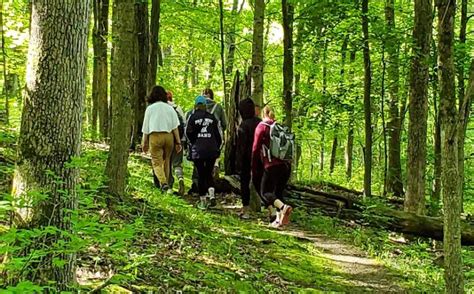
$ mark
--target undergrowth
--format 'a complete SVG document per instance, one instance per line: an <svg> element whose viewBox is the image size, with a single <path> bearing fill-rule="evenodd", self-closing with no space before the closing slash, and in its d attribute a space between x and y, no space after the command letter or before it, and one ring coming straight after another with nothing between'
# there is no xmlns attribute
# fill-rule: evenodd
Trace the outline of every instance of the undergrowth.
<svg viewBox="0 0 474 294"><path fill-rule="evenodd" d="M106 282L109 286L102 291L117 292L122 288L137 292L153 291L158 292L176 291L197 292L225 291L240 292L311 292L316 291L363 292L371 289L353 282L356 277L342 270L339 265L324 256L316 244L268 228L264 221L241 221L234 214L224 211L217 213L196 209L193 204L177 196L163 195L153 187L149 167L137 155L130 158L128 196L123 199L112 199L105 193L103 172L107 153L96 145L85 144L83 156L71 163L81 168L81 180L78 195L80 208L73 219L73 234L70 242L27 255L21 253L28 247L32 235L48 234L48 229L23 230L4 227L0 231L0 286L2 293L23 293L44 291L49 285L35 285L28 280L36 269L25 270L35 258L53 251L69 250L77 253L78 281L77 290L91 290ZM411 292L441 292L443 288L442 269L436 262L436 252L427 240L412 240L406 245L392 242L393 237L390 233L356 225L350 226L343 222L303 208L296 208L293 219L298 228L356 245L384 264L394 283ZM474 254L466 248L463 253L466 271L466 290L473 289ZM9 208L5 201L0 208L0 219L5 218Z"/></svg>

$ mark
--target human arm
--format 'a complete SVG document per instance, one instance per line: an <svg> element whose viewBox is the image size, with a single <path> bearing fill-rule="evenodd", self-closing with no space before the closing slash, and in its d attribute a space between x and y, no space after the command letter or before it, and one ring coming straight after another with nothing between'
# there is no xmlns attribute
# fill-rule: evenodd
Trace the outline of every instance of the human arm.
<svg viewBox="0 0 474 294"><path fill-rule="evenodd" d="M174 137L175 147L177 153L180 153L182 151L182 147L181 140L179 136L179 132L178 128L174 128L172 132Z"/></svg>
<svg viewBox="0 0 474 294"><path fill-rule="evenodd" d="M264 125L260 123L256 128L255 132L253 145L252 148L252 172L254 172L258 169L259 163L261 159L261 153L263 142L264 135L265 131L265 127Z"/></svg>
<svg viewBox="0 0 474 294"><path fill-rule="evenodd" d="M143 134L142 141L142 150L144 153L148 153L149 147L149 135L147 134Z"/></svg>

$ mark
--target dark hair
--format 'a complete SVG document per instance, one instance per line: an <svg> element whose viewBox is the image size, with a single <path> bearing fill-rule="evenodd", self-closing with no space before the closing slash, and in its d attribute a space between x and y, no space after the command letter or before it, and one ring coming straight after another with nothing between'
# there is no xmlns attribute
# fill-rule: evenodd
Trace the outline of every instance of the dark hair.
<svg viewBox="0 0 474 294"><path fill-rule="evenodd" d="M166 103L167 103L168 99L167 98L167 93L165 89L161 86L154 86L151 91L149 95L147 100L149 104L152 104L159 101Z"/></svg>
<svg viewBox="0 0 474 294"><path fill-rule="evenodd" d="M214 100L214 94L212 89L208 88L207 88L203 90L203 95L204 95L208 96L211 100Z"/></svg>

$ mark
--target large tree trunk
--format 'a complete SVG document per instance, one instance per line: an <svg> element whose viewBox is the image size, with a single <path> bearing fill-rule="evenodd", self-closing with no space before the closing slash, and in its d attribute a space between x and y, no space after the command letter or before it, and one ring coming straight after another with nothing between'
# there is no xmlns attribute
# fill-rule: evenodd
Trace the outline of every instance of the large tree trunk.
<svg viewBox="0 0 474 294"><path fill-rule="evenodd" d="M353 153L354 131L354 107L352 103L349 107L349 122L347 140L345 151L345 159L346 177L351 180L352 175L353 157ZM352 49L350 53L350 68L349 75L351 85L353 84L354 76L354 71L353 67L356 57L356 50ZM354 87L350 87L351 89Z"/></svg>
<svg viewBox="0 0 474 294"><path fill-rule="evenodd" d="M157 73L159 46L159 36L160 22L161 4L161 0L152 0L152 4L150 24L150 32L149 43L150 41L149 49L148 80L148 90L150 91L153 86L155 86L156 81Z"/></svg>
<svg viewBox="0 0 474 294"><path fill-rule="evenodd" d="M264 24L265 0L255 0L254 13L253 33L252 52L252 98L255 103L259 106L263 106L263 91L264 87L263 82L263 68L264 64L263 42Z"/></svg>
<svg viewBox="0 0 474 294"><path fill-rule="evenodd" d="M238 11L238 8L239 0L233 0L232 13L233 19L232 19L230 32L228 33L227 42L228 50L226 58L226 75L228 76L227 80L230 81L229 76L231 76L233 71L234 59L236 47L236 28L237 16L240 11ZM230 89L230 86L225 88Z"/></svg>
<svg viewBox="0 0 474 294"><path fill-rule="evenodd" d="M454 48L454 28L455 0L437 0L438 14L438 39L440 82L441 114L442 146L442 178L444 213L444 237L445 273L446 293L463 293L463 276L461 250L461 221L460 217L462 205L458 183L459 178L458 175L458 112L456 108L455 85Z"/></svg>
<svg viewBox="0 0 474 294"><path fill-rule="evenodd" d="M282 0L282 9L283 31L284 58L283 63L283 91L284 109L285 115L284 120L284 124L291 130L292 126L292 122L293 116L292 117L293 97L293 30L294 8L287 0Z"/></svg>
<svg viewBox="0 0 474 294"><path fill-rule="evenodd" d="M364 100L365 134L364 170L364 190L365 196L371 196L372 170L372 138L371 105L371 68L370 53L369 42L368 19L368 4L369 0L362 0L362 20L363 42L364 68Z"/></svg>
<svg viewBox="0 0 474 294"><path fill-rule="evenodd" d="M428 83L430 46L432 33L432 10L433 8L431 0L415 0L415 20L413 34L414 43L410 79L409 125L408 134L407 186L404 210L420 214L425 214L425 179L426 157L427 120L428 106Z"/></svg>
<svg viewBox="0 0 474 294"><path fill-rule="evenodd" d="M108 73L107 50L108 28L109 4L109 0L94 0L94 17L93 38L94 58L93 71L92 94L93 105L92 124L93 132L97 132L97 117L99 121L99 132L101 138L106 138L108 135L109 110L108 101Z"/></svg>
<svg viewBox="0 0 474 294"><path fill-rule="evenodd" d="M137 99L134 104L134 118L132 138L132 146L140 142L141 132L146 106L146 98L148 90L147 84L148 80L147 77L148 71L146 70L148 65L149 44L148 35L148 5L147 0L143 2L137 2L135 5L135 17L137 40L136 63L137 69L136 67L137 76L135 94Z"/></svg>
<svg viewBox="0 0 474 294"><path fill-rule="evenodd" d="M109 154L106 167L106 174L108 178L108 187L111 194L117 196L123 196L125 192L130 141L132 128L133 108L135 100L134 94L135 72L135 51L136 47L135 26L135 0L115 0L113 10L113 26L112 30L113 38L113 52L111 68L111 83L112 119L111 138Z"/></svg>
<svg viewBox="0 0 474 294"><path fill-rule="evenodd" d="M385 48L387 52L387 73L388 81L389 103L389 119L387 124L387 128L389 140L388 153L388 165L386 183L387 192L396 196L403 196L403 186L401 170L401 151L400 135L401 121L399 111L399 47L400 47L395 23L394 0L386 0L385 9L385 16L387 32L385 44Z"/></svg>
<svg viewBox="0 0 474 294"><path fill-rule="evenodd" d="M458 87L459 113L461 117L465 113L465 109L463 109L464 102L465 88L465 77L464 68L466 61L467 54L466 43L466 31L468 19L467 16L467 12L468 0L461 0L461 21L459 41L460 45L458 65ZM458 162L459 176L458 183L461 197L463 200L464 190L464 166L465 150L464 146L465 140L465 136L467 125L467 118L466 121L466 125L459 128L458 139ZM461 199L461 204L463 202Z"/></svg>
<svg viewBox="0 0 474 294"><path fill-rule="evenodd" d="M438 84L438 70L437 61L438 57L436 41L435 43L434 39L432 43L433 49L433 62L434 62L432 70L433 71L432 84L433 101L434 111L434 132L433 136L434 146L434 155L433 178L432 192L430 201L431 213L434 215L438 215L439 213L441 197L441 174L442 168L441 157L442 159L441 150L441 125L440 118Z"/></svg>
<svg viewBox="0 0 474 294"><path fill-rule="evenodd" d="M63 242L68 242L68 238L60 231L71 231L71 214L77 207L76 191L75 187L78 179L78 169L67 164L80 153L82 122L82 115L86 89L87 39L90 2L86 0L67 3L60 0L37 0L32 2L32 16L27 71L26 88L18 148L18 161L15 171L13 193L17 204L23 203L23 207L17 207L14 219L14 225L32 228L57 227L59 231L42 236L41 240L32 241L32 253L36 249L52 248ZM35 277L35 282L54 281L53 288L57 290L67 290L75 282L75 254L49 251L41 260L26 264L25 272ZM53 262L58 258L66 263L61 268ZM52 24L75 24L73 25L50 25Z"/></svg>

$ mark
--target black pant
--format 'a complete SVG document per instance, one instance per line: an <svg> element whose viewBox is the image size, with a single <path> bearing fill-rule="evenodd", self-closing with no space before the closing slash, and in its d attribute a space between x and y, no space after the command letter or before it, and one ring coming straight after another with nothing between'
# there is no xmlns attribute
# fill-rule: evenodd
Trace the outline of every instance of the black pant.
<svg viewBox="0 0 474 294"><path fill-rule="evenodd" d="M251 170L250 165L246 164L243 164L240 174L241 188L241 192L242 202L243 206L248 206L250 202L250 188L251 174Z"/></svg>
<svg viewBox="0 0 474 294"><path fill-rule="evenodd" d="M275 200L283 200L283 192L287 184L291 174L291 166L285 163L284 164L272 166L267 169L265 169L263 175L261 183L261 197L266 206L266 207L274 205Z"/></svg>
<svg viewBox="0 0 474 294"><path fill-rule="evenodd" d="M198 160L194 160L194 164L197 170L198 178L198 187L199 195L202 196L206 195L208 191L209 187L214 187L214 180L212 175L214 166L216 159L196 159Z"/></svg>

